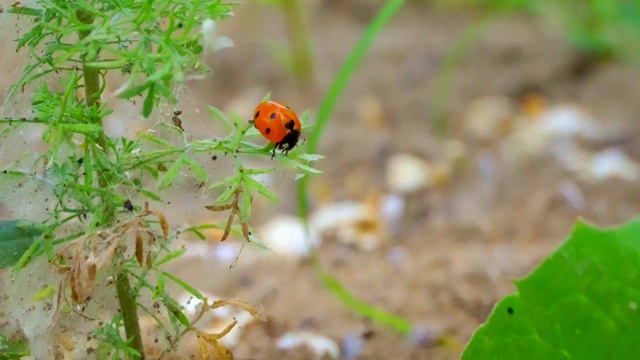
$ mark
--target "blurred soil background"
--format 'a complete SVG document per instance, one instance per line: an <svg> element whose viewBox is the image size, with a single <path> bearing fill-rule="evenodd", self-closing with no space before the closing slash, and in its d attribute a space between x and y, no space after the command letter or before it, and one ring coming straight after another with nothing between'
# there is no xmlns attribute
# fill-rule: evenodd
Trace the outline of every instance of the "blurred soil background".
<svg viewBox="0 0 640 360"><path fill-rule="evenodd" d="M297 185L294 171L280 170L263 181L282 198L278 205L256 197L251 225L273 252L252 249L240 236L220 244L218 231L207 232L207 241L184 238L187 254L168 268L202 291L224 297L237 297L263 306L268 322L244 323L232 348L237 359L313 359L311 348L285 349L281 337L287 333L322 337L341 348L342 356L355 359L454 359L500 298L516 290L511 280L526 275L568 236L577 218L605 227L628 220L640 211L638 123L640 108L640 74L636 66L590 57L572 47L559 29L531 14L502 15L481 29L443 89L438 81L449 54L466 30L485 16L480 11L409 1L384 29L342 94L317 152L327 158L316 164L325 174L313 175L310 194L312 220L320 218L322 209L345 216L317 225L318 255L324 267L358 298L411 321L416 329L407 337L353 313L322 285L308 260L294 253L302 240L296 216ZM131 136L158 121L168 121L174 110L181 110L184 129L195 139L222 136L207 113L206 104L237 113L248 120L255 106L267 92L300 113L311 108L312 119L343 61L383 3L379 1L322 1L303 2L310 33L315 71L310 83L302 86L284 65L289 39L281 8L261 2L245 2L235 8L235 16L221 23L218 31L234 40L235 46L207 56L214 73L204 80L191 82L178 107L166 107L164 114L146 121L119 121L118 117L141 105L120 101L106 125L112 135ZM198 188L194 180L184 179L172 192L163 210L175 225L225 221L224 214L212 214L202 208L215 198ZM211 161L211 176L220 177L234 162L223 156ZM433 129L434 116L444 113L449 132L440 135ZM25 58L15 55L2 61L3 71L20 67ZM1 81L6 88L18 76L15 70ZM255 166L276 165L276 160L255 159ZM13 45L10 31L2 45L7 50ZM120 86L115 78L111 91Z"/></svg>

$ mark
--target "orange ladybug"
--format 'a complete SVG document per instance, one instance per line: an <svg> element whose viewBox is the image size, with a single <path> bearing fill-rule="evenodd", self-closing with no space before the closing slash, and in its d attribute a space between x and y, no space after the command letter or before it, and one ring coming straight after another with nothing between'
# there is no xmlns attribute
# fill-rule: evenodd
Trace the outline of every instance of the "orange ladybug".
<svg viewBox="0 0 640 360"><path fill-rule="evenodd" d="M253 119L254 125L264 137L275 144L272 155L272 159L275 155L275 150L279 149L286 154L295 147L299 139L302 127L299 119L295 112L288 106L275 101L268 101L259 104L255 109Z"/></svg>

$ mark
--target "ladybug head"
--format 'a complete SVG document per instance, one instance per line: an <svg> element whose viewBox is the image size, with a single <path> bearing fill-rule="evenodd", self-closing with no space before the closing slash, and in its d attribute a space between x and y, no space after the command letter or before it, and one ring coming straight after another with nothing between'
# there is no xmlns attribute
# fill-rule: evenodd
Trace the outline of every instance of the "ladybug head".
<svg viewBox="0 0 640 360"><path fill-rule="evenodd" d="M301 132L297 130L292 130L277 144L279 149L283 150L287 152L293 149L296 145L299 139Z"/></svg>

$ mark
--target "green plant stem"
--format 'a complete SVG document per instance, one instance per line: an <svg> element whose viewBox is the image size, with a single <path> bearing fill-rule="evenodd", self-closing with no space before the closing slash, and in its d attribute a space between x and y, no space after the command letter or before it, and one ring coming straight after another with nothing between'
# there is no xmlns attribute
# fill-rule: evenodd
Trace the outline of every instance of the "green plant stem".
<svg viewBox="0 0 640 360"><path fill-rule="evenodd" d="M83 67L82 65L83 76L85 83L85 98L87 106L91 107L94 106L99 106L100 89L99 76L99 69L86 65L87 61L86 54L82 56ZM102 124L102 119L98 118L96 123Z"/></svg>
<svg viewBox="0 0 640 360"><path fill-rule="evenodd" d="M48 120L44 120L36 118L0 118L0 124L4 124L23 123L36 123L47 124L47 125L51 123L52 122Z"/></svg>
<svg viewBox="0 0 640 360"><path fill-rule="evenodd" d="M141 360L145 358L143 349L135 298L134 298L127 273L123 270L119 270L116 276L116 283L118 297L120 305L127 338L131 340L131 347L139 353ZM101 93L99 69L87 65L87 61L96 61L97 59L87 59L87 54L82 54L82 69L85 88L85 100L88 107L100 106L100 95ZM109 224L113 222L115 218L114 210L107 202L103 202L105 207L103 217L103 223ZM82 10L78 10L75 15L81 22L88 25L93 24L94 19L92 15ZM102 130L97 137L97 144L101 147L100 151L108 152L109 148L107 146L106 136ZM98 173L98 181L100 186L104 188L108 188L109 184L103 173ZM80 30L79 35L80 42L90 34L91 30ZM88 120L94 122L95 124L102 125L102 118L97 117ZM95 158L95 151L99 151L96 147L91 147ZM94 176L90 174L86 176Z"/></svg>
<svg viewBox="0 0 640 360"><path fill-rule="evenodd" d="M402 7L404 0L389 0L366 29L362 37L347 57L342 67L338 73L326 97L320 106L316 120L314 130L310 135L307 142L306 151L312 154L316 152L321 137L333 111L334 107L352 75L357 68L361 60L370 48L373 41L397 11ZM308 210L307 191L308 187L309 177L303 177L299 183L298 190L298 214L306 221Z"/></svg>
<svg viewBox="0 0 640 360"><path fill-rule="evenodd" d="M451 49L443 61L441 69L438 74L436 79L435 90L431 105L432 111L431 115L432 127L435 133L441 136L446 136L449 132L449 116L446 107L451 93L454 75L456 71L465 58L471 47L484 32L484 28L493 22L498 13L491 13L481 20L475 21L466 28L461 36L456 39L452 45Z"/></svg>
<svg viewBox="0 0 640 360"><path fill-rule="evenodd" d="M131 341L130 346L140 354L140 359L145 359L142 341L140 334L140 328L138 320L136 302L132 293L130 282L127 274L124 270L120 270L116 277L116 285L119 302L126 333L127 339Z"/></svg>
<svg viewBox="0 0 640 360"><path fill-rule="evenodd" d="M376 37L396 12L402 7L404 0L388 0L385 5L365 31L362 37L348 56L336 77L326 97L320 107L314 130L307 143L307 153L315 153L320 139L336 103L353 73ZM410 332L413 325L406 319L389 313L381 309L360 300L352 294L334 277L324 269L315 251L310 254L314 269L325 287L337 296L348 308L357 313L370 318L374 321L383 325L388 326L403 334ZM307 193L309 177L301 178L298 188L298 213L306 225L307 238L310 238L307 220L308 216L308 204Z"/></svg>
<svg viewBox="0 0 640 360"><path fill-rule="evenodd" d="M87 59L86 53L81 56L82 62L82 69L85 91L85 102L88 107L100 106L100 95L101 93L99 69L87 65L87 61L95 61L98 59ZM96 142L101 149L98 149L94 146L91 147L94 157L96 151L108 152L107 138L103 131L99 131ZM93 24L94 19L92 15L82 10L77 10L76 17L83 23L89 25ZM105 207L104 212L104 217L107 223L110 223L114 215L114 210L109 206L108 202L104 202ZM98 184L103 188L108 188L109 184L102 172L97 172ZM79 31L79 36L80 42L90 34L91 30L86 29ZM101 126L102 126L102 118L96 117L87 120ZM91 174L84 176L93 176Z"/></svg>
<svg viewBox="0 0 640 360"><path fill-rule="evenodd" d="M292 62L292 66L294 73L299 81L303 84L308 85L313 80L314 70L314 62L309 30L307 21L305 21L302 5L299 0L281 0L280 5L283 12L285 23L288 30L290 39L292 43Z"/></svg>
<svg viewBox="0 0 640 360"><path fill-rule="evenodd" d="M101 94L99 69L91 66L87 66L87 62L98 60L96 59L87 59L87 55L86 53L81 56L82 62L82 69L85 91L85 102L88 107L100 106L100 94ZM92 24L94 20L93 16L81 10L76 11L76 16L83 24ZM98 136L97 142L104 151L108 151L107 146L106 136L103 131ZM79 40L81 41L89 35L91 31L89 30L83 30L79 31ZM102 126L102 118L98 117L91 120L95 123Z"/></svg>
<svg viewBox="0 0 640 360"><path fill-rule="evenodd" d="M352 294L341 284L339 280L323 269L316 257L314 262L316 273L325 287L331 290L335 295L339 297L341 301L355 312L366 317L370 318L383 325L389 326L404 334L408 334L412 329L412 325L410 321L401 317L389 313L383 310L369 304L359 299Z"/></svg>

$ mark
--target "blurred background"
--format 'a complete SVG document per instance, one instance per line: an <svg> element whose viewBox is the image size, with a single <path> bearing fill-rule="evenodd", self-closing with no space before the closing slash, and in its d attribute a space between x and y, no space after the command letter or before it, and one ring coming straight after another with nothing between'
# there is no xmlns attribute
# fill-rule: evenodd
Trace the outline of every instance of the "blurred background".
<svg viewBox="0 0 640 360"><path fill-rule="evenodd" d="M411 1L406 3L377 38L340 97L316 152L327 157L315 165L325 173L312 176L309 193L311 234L322 265L359 299L409 320L415 326L410 334L402 334L355 314L322 284L308 258L300 221L296 216L297 187L294 170L283 169L260 179L282 198L278 205L256 197L251 222L256 234L272 251L256 249L239 236L219 243L220 231L207 231L207 240L179 239L188 252L169 268L202 291L222 297L238 297L263 306L268 323L245 321L227 341L238 358L306 359L340 352L340 357L355 359L457 359L474 330L486 319L495 301L516 290L511 280L525 275L566 238L578 218L604 227L631 219L640 209L640 147L637 142L640 108L640 6L636 1L520 0L486 2L477 0ZM181 90L181 103L176 107L165 106L163 114L145 121L129 118L141 105L112 99L116 111L106 123L111 136L132 136L181 109L184 130L194 139L225 136L205 110L209 104L247 119L267 92L299 113L310 108L312 123L341 65L383 4L383 0L244 1L234 9L235 16L218 24L218 33L231 39L236 46L206 55L214 74ZM213 202L214 196L199 189L196 182L185 177L169 194L164 211L176 225L226 221L225 215L207 212L202 206ZM16 80L26 60L19 53L2 61L4 88ZM233 161L222 156L208 161L214 181L228 173ZM13 47L12 34L5 23L3 49ZM276 160L254 159L254 166L276 165ZM106 96L120 85L115 77ZM313 347L296 347L297 343L310 343Z"/></svg>

